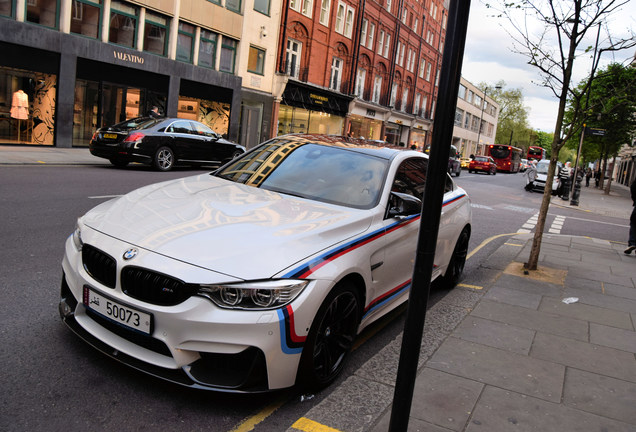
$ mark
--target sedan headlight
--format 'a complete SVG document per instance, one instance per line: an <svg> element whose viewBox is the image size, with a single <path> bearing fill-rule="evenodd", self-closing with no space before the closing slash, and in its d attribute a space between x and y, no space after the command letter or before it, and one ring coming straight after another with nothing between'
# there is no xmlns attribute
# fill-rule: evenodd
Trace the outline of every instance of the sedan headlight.
<svg viewBox="0 0 636 432"><path fill-rule="evenodd" d="M83 242L81 236L81 230L79 222L79 220L76 224L76 225L75 229L72 235L72 240L77 251L81 251L83 246Z"/></svg>
<svg viewBox="0 0 636 432"><path fill-rule="evenodd" d="M228 284L201 285L197 294L210 299L218 306L223 308L253 310L255 309L262 310L279 308L289 303L300 294L309 282L304 280L296 280L283 279L279 280L254 281Z"/></svg>

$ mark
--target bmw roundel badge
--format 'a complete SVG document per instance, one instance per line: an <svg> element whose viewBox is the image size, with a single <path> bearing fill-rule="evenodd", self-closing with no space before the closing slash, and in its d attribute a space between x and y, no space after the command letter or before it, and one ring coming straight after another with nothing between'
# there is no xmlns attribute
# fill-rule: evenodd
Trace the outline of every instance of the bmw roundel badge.
<svg viewBox="0 0 636 432"><path fill-rule="evenodd" d="M123 257L124 260L128 260L132 259L137 256L138 252L139 251L135 248L130 248L124 252Z"/></svg>

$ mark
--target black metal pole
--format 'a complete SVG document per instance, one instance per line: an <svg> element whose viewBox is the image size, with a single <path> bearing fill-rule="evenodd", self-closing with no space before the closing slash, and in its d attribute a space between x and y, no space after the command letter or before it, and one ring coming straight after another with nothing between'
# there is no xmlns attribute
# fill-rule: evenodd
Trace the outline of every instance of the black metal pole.
<svg viewBox="0 0 636 432"><path fill-rule="evenodd" d="M443 56L437 106L435 113L432 142L420 224L414 270L401 349L389 429L390 432L406 431L408 426L423 330L430 288L436 244L447 172L448 160L461 73L470 5L470 0L455 0L450 2L448 18L448 27Z"/></svg>

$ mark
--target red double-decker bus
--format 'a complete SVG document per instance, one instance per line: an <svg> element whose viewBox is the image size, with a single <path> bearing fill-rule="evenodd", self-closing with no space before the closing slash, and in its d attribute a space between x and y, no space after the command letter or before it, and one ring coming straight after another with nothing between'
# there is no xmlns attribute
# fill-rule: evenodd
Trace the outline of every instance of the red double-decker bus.
<svg viewBox="0 0 636 432"><path fill-rule="evenodd" d="M532 160L536 160L538 161L546 158L546 151L544 148L537 146L529 146L528 149L527 153L527 157L528 161Z"/></svg>
<svg viewBox="0 0 636 432"><path fill-rule="evenodd" d="M489 145L488 148L487 155L493 158L497 166L497 170L506 172L515 173L519 172L521 167L521 162L523 151L522 149L508 145L498 145Z"/></svg>

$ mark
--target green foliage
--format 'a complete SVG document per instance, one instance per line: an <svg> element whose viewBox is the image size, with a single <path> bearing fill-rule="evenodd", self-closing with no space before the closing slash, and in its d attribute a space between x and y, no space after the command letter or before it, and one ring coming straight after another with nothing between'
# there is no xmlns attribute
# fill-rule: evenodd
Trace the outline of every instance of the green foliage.
<svg viewBox="0 0 636 432"><path fill-rule="evenodd" d="M512 145L526 149L534 139L536 132L529 128L528 117L529 113L528 109L524 104L522 89L506 89L506 82L502 80L496 83L496 87L493 88L485 83L481 83L477 86L483 91L486 91L488 96L492 97L499 105L499 114L495 139L495 143Z"/></svg>

